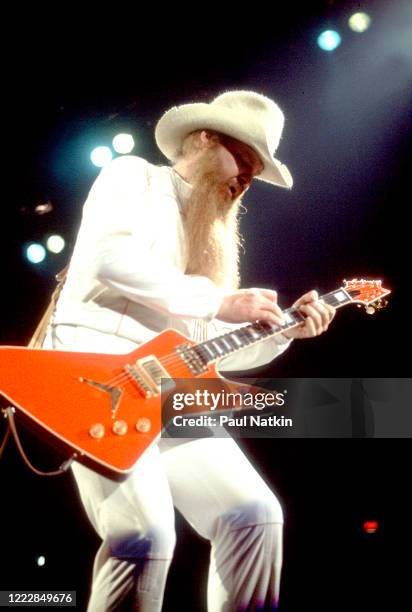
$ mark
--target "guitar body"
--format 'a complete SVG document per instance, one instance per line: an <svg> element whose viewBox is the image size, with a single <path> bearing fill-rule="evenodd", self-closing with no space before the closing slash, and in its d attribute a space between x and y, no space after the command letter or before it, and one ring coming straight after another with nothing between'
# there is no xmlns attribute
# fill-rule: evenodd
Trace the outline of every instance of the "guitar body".
<svg viewBox="0 0 412 612"><path fill-rule="evenodd" d="M0 347L0 393L42 430L57 438L61 449L72 449L76 459L109 476L120 479L128 474L144 451L154 443L160 435L162 427L160 395L147 397L136 380L125 372L125 366L135 364L155 354L157 363L163 361L166 375L178 378L194 378L190 368L176 355L176 347L183 344L190 345L195 344L174 330L167 330L127 355L101 354L31 349L20 347ZM202 378L219 378L213 363L201 374ZM94 383L105 385L107 389L97 387ZM116 422L119 433L112 431ZM92 427L97 437L93 437L90 432ZM139 422L140 430L135 427Z"/></svg>

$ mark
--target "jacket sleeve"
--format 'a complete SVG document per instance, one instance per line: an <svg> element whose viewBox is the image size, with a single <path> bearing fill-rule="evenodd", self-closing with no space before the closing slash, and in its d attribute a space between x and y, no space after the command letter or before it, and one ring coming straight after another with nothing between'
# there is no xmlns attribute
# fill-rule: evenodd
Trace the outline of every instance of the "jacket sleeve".
<svg viewBox="0 0 412 612"><path fill-rule="evenodd" d="M186 275L176 262L176 251L182 249L177 240L184 240L176 201L170 197L149 198L149 177L145 160L129 155L116 160L104 168L92 187L85 206L85 218L96 226L91 230L95 232L95 273L99 282L131 300L173 316L192 317L211 320L219 309L224 293L207 277Z"/></svg>

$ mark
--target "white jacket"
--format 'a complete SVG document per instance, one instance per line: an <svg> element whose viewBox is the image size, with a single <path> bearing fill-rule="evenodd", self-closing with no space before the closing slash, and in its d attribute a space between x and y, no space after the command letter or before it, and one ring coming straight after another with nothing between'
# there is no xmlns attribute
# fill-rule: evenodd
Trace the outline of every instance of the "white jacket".
<svg viewBox="0 0 412 612"><path fill-rule="evenodd" d="M223 293L210 279L200 276L186 275L186 251L181 212L191 187L170 168L155 166L136 156L123 156L116 159L104 168L92 186L84 206L82 220L70 265L68 276L58 302L53 325L79 325L128 339L140 344L149 340L166 328L174 328L198 342L228 331L235 327L213 319L222 301ZM288 346L290 341L280 335L224 358L218 367L225 370L242 370L268 363Z"/></svg>

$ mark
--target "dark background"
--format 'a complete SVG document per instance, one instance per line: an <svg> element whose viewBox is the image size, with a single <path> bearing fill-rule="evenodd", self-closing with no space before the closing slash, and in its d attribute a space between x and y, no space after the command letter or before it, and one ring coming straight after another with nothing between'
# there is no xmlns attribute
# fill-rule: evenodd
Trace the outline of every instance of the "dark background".
<svg viewBox="0 0 412 612"><path fill-rule="evenodd" d="M143 14L137 9L102 10L93 19L62 6L60 12L8 17L3 25L12 34L3 51L3 129L5 149L0 253L2 281L0 344L26 344L54 288L54 274L66 264L79 225L82 203L98 171L88 160L92 147L109 143L118 130L132 131L138 143L134 153L157 163L165 163L155 145L152 131L160 115L172 105L194 101L208 101L226 89L254 89L274 98L285 111L287 121L277 156L288 165L296 182L291 192L257 181L244 200L249 212L241 221L247 249L242 264L243 286L276 287L283 307L313 287L324 293L355 277L380 278L392 292L387 309L371 318L353 306L340 311L327 335L295 344L285 355L259 372L260 376L401 378L409 375L408 277L412 75L412 4L406 0L372 1L316 1L304 6L232 6L224 15L222 7L159 8ZM286 512L285 555L281 607L282 611L366 608L400 610L407 584L400 557L410 547L409 439L382 439L317 439L241 440L243 446L278 493ZM26 471L10 443L0 464L2 545L0 589L77 589L80 609L84 609L97 538L85 519L70 476L44 480ZM201 610L209 548L177 517L180 538L167 589L165 610L188 609ZM24 259L23 245L55 231L65 236L67 250L35 267ZM33 461L45 469L54 469L60 458L27 431L23 435ZM325 53L316 46L317 34L332 26L342 33L342 44L334 53ZM356 35L345 25L349 14L363 8L373 17L370 30ZM379 520L379 531L373 535L363 534L363 520ZM35 205L49 200L54 210L45 215L35 215ZM42 553L47 565L37 568L34 558Z"/></svg>

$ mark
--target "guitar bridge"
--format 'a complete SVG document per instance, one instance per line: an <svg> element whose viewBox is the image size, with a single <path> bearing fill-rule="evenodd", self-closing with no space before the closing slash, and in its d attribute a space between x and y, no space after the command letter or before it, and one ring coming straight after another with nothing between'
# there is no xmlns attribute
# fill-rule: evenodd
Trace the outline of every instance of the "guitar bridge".
<svg viewBox="0 0 412 612"><path fill-rule="evenodd" d="M133 365L127 364L124 368L133 379L142 394L148 399L154 396L158 396L161 391L161 378L172 378L159 361L154 355L150 355L138 360Z"/></svg>

